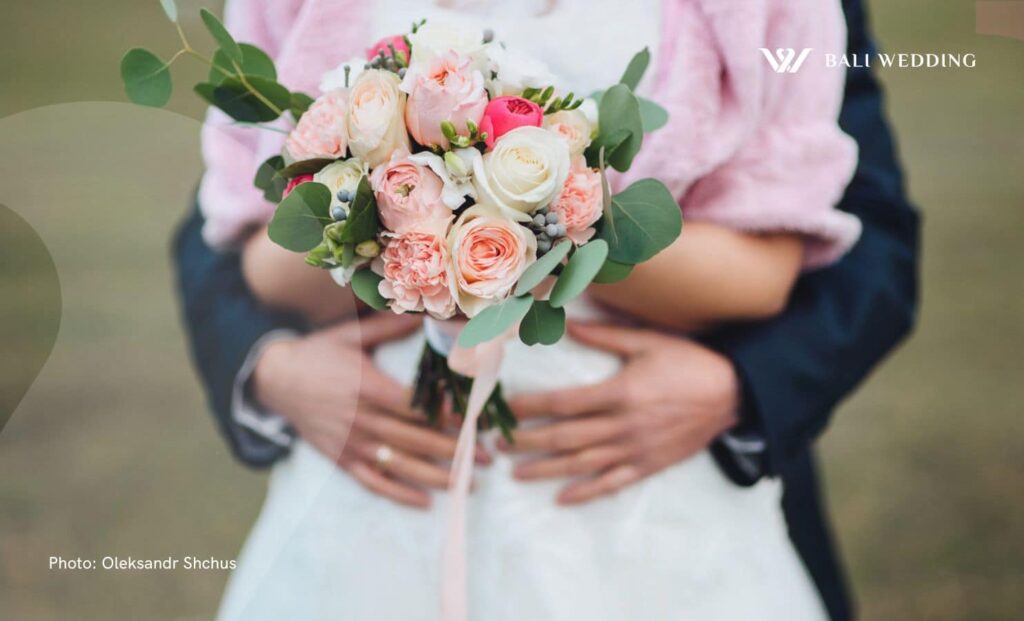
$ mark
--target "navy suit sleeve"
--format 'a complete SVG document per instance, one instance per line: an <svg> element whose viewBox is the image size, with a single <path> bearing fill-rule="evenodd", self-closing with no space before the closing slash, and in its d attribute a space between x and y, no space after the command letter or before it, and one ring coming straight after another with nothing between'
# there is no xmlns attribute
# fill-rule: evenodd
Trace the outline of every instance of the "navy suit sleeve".
<svg viewBox="0 0 1024 621"><path fill-rule="evenodd" d="M785 313L767 322L732 327L710 337L707 343L732 359L743 384L746 423L757 428L768 444L760 472L751 473L740 468L724 446L717 442L711 450L726 473L739 484L753 484L761 474L776 475L805 451L826 426L833 410L912 329L918 300L919 217L906 198L902 172L896 158L892 135L885 119L880 85L869 69L849 69L840 126L859 143L860 163L839 207L861 218L864 234L851 252L833 267L801 277ZM844 1L849 33L848 52L861 55L874 52L861 0Z"/></svg>
<svg viewBox="0 0 1024 621"><path fill-rule="evenodd" d="M247 287L241 271L239 254L235 252L218 252L208 247L201 236L202 217L197 209L192 211L175 236L173 252L184 319L194 363L206 392L211 410L234 455L243 462L254 467L269 466L288 450L251 432L234 421L232 414L232 391L236 377L252 347L265 334L276 329L302 329L301 325L295 318L271 312L260 306Z"/></svg>

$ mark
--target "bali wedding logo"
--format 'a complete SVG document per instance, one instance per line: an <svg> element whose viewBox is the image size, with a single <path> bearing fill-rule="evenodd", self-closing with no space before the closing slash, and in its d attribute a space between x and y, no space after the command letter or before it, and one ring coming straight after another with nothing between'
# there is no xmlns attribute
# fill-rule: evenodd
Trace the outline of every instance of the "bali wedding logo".
<svg viewBox="0 0 1024 621"><path fill-rule="evenodd" d="M760 48L760 50L776 73L796 73L804 63L811 52L813 48L805 48L797 55L796 49L790 48L778 48L773 52L766 48Z"/></svg>
<svg viewBox="0 0 1024 621"><path fill-rule="evenodd" d="M890 53L879 52L872 54L823 54L824 65L828 68L870 68L875 65L885 68L903 69L938 68L946 69L955 68L973 69L976 65L977 59L974 53L955 54L951 53ZM775 73L797 73L814 50L806 47L798 53L795 48L779 48L773 51L766 48L759 48Z"/></svg>

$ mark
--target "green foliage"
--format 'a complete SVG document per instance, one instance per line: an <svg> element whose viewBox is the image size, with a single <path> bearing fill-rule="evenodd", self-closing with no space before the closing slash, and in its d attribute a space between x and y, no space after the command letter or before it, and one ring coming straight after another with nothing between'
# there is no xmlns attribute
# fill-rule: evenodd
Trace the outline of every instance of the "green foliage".
<svg viewBox="0 0 1024 621"><path fill-rule="evenodd" d="M470 320L463 329L458 338L458 346L465 348L469 348L493 339L508 330L523 318L532 306L534 298L530 295L511 297L500 304L488 307Z"/></svg>
<svg viewBox="0 0 1024 621"><path fill-rule="evenodd" d="M240 65L243 61L243 54L241 48L224 26L219 19L208 10L204 8L200 10L200 15L207 29L225 55L233 62Z"/></svg>
<svg viewBox="0 0 1024 621"><path fill-rule="evenodd" d="M668 123L669 116L668 112L661 106L657 103L643 97L637 96L638 101L642 127L645 134L653 132L661 128ZM605 91L596 91L591 96L599 105Z"/></svg>
<svg viewBox="0 0 1024 621"><path fill-rule="evenodd" d="M651 55L649 49L645 47L642 51L638 53L632 58L620 80L620 84L627 86L631 91L635 91L647 69L651 59Z"/></svg>
<svg viewBox="0 0 1024 621"><path fill-rule="evenodd" d="M246 76L246 80L255 91L259 92L263 99L255 95L239 78L233 77L225 78L220 84L200 83L194 89L197 94L209 103L222 110L237 122L261 123L276 120L280 115L278 111L288 109L291 101L291 94L286 88L274 81L256 76ZM270 102L279 110L276 110L267 105L266 101Z"/></svg>
<svg viewBox="0 0 1024 621"><path fill-rule="evenodd" d="M375 239L379 228L379 222L375 197L367 177L361 178L350 208L341 237L341 242L348 244L358 244L366 240Z"/></svg>
<svg viewBox="0 0 1024 621"><path fill-rule="evenodd" d="M673 242L681 232L682 220L679 206L663 183L653 179L641 179L612 197L610 206L603 219L600 236L609 243L608 258L618 263L635 264L648 260Z"/></svg>
<svg viewBox="0 0 1024 621"><path fill-rule="evenodd" d="M303 160L295 162L283 168L278 172L279 176L289 179L300 176L310 174L315 174L336 160L331 159L319 158L317 159Z"/></svg>
<svg viewBox="0 0 1024 621"><path fill-rule="evenodd" d="M289 110L293 117L297 124L301 118L314 102L314 98L304 93L298 92L292 92L291 97L291 101L289 106Z"/></svg>
<svg viewBox="0 0 1024 621"><path fill-rule="evenodd" d="M242 42L239 46L242 54L242 60L239 65L246 76L254 76L271 81L277 81L277 72L273 61L262 49ZM211 84L218 85L231 75L235 75L236 71L229 58L223 49L217 49L212 59L214 66L210 68L208 80Z"/></svg>
<svg viewBox="0 0 1024 621"><path fill-rule="evenodd" d="M353 291L358 298L375 310L383 310L387 309L387 300L379 293L379 284L384 278L369 269L360 269L354 273L350 284Z"/></svg>
<svg viewBox="0 0 1024 621"><path fill-rule="evenodd" d="M175 0L160 0L160 3L169 20L174 23L177 23L178 19L178 9Z"/></svg>
<svg viewBox="0 0 1024 621"><path fill-rule="evenodd" d="M519 335L522 342L531 346L536 344L551 345L559 341L565 332L565 321L566 317L564 308L553 307L548 301L536 300L530 308L520 324Z"/></svg>
<svg viewBox="0 0 1024 621"><path fill-rule="evenodd" d="M285 167L285 163L283 157L279 155L275 155L263 162L258 169L254 181L254 185L259 189L263 190L264 198L270 202L277 203L281 201L283 192L288 183L288 179L280 175L279 171Z"/></svg>
<svg viewBox="0 0 1024 621"><path fill-rule="evenodd" d="M549 299L551 306L555 308L561 308L584 291L600 270L608 255L609 249L607 242L601 239L595 239L581 246L575 251L555 283Z"/></svg>
<svg viewBox="0 0 1024 621"><path fill-rule="evenodd" d="M143 48L135 48L128 51L123 58L121 64L121 76L125 86L126 94L132 102L143 106L162 107L168 102L172 93L172 82L170 72L166 63L153 53Z"/></svg>
<svg viewBox="0 0 1024 621"><path fill-rule="evenodd" d="M643 128L638 99L626 85L616 84L602 94L599 104L599 124L598 135L588 149L587 159L593 166L599 152L603 147L607 163L620 172L628 170L634 158L641 148L643 140Z"/></svg>
<svg viewBox="0 0 1024 621"><path fill-rule="evenodd" d="M268 229L270 239L282 247L295 252L306 252L318 246L323 239L323 228L332 221L329 215L331 199L330 190L323 184L310 182L296 187L278 206Z"/></svg>
<svg viewBox="0 0 1024 621"><path fill-rule="evenodd" d="M528 267L521 276L515 289L514 295L522 295L528 293L535 287L541 283L564 258L572 247L572 243L568 240L562 240L543 256Z"/></svg>
<svg viewBox="0 0 1024 621"><path fill-rule="evenodd" d="M634 266L629 264L620 263L606 259L600 270L594 278L594 283L603 284L611 284L619 282L629 276Z"/></svg>

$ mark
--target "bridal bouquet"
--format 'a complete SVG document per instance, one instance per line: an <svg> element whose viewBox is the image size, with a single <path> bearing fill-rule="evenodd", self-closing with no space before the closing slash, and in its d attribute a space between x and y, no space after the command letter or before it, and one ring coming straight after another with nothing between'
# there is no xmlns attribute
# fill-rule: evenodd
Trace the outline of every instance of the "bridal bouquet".
<svg viewBox="0 0 1024 621"><path fill-rule="evenodd" d="M195 93L242 125L261 125L285 119L289 126L283 152L265 161L255 173L255 185L278 207L268 228L271 240L288 250L303 253L311 268L324 269L372 308L396 313L425 312L436 320L468 320L457 335L456 348L470 349L515 331L525 344L555 344L565 332L565 306L592 282L614 282L670 244L681 233L681 215L675 200L661 182L645 178L612 195L605 170L627 171L642 146L644 134L666 123L666 111L633 94L650 61L647 49L633 57L619 83L585 97L563 91L542 63L497 41L488 33L421 22L370 47L365 55L325 75L318 99L280 85L273 61L257 47L237 42L214 15L204 9L200 16L218 46L212 59L195 52L178 26L183 47L168 63L144 49L132 49L120 67L129 98L142 105L163 106L171 95L170 63L187 54L209 63L209 79L195 86ZM465 415L473 379L450 368L446 354L426 346L413 399L435 419L446 399ZM516 422L495 384L480 415L507 435ZM178 24L174 0L162 0L169 17Z"/></svg>

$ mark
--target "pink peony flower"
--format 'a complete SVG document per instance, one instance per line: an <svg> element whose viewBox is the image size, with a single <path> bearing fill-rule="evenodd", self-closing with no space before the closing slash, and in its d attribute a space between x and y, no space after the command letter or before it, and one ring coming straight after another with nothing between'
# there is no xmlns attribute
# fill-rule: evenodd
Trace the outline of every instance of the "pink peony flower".
<svg viewBox="0 0 1024 621"><path fill-rule="evenodd" d="M310 182L314 180L314 176L311 174L307 174L291 178L282 193L282 199L287 197L296 187L304 183Z"/></svg>
<svg viewBox="0 0 1024 621"><path fill-rule="evenodd" d="M529 229L506 217L494 207L477 205L466 210L453 225L448 237L448 248L452 258L452 290L460 309L471 318L487 307L506 299L525 269L536 260L536 237Z"/></svg>
<svg viewBox="0 0 1024 621"><path fill-rule="evenodd" d="M377 288L381 295L392 301L391 310L397 313L425 311L438 318L447 319L454 315L456 307L449 285L448 266L448 254L444 238L444 226L429 226L423 231L408 231L402 234L385 233L383 237L386 243L384 250L374 265L374 269L384 277Z"/></svg>
<svg viewBox="0 0 1024 621"><path fill-rule="evenodd" d="M348 108L348 92L344 89L338 89L325 94L315 101L301 118L297 126L289 135L286 144L287 151L295 161L321 158L332 159L345 157L348 144L346 125L345 121Z"/></svg>
<svg viewBox="0 0 1024 621"><path fill-rule="evenodd" d="M407 64L410 58L410 50L403 35L393 35L393 36L385 37L366 50L366 60L372 60L378 56L380 51L384 52L386 56L391 56L391 51L389 45L393 46L397 52L403 53Z"/></svg>
<svg viewBox="0 0 1024 621"><path fill-rule="evenodd" d="M466 125L471 121L479 125L488 101L482 73L472 67L472 59L450 52L422 66L415 65L408 70L401 87L409 96L405 111L405 120L408 131L419 144L426 146L438 146L446 150L450 146L441 129L441 123L446 120L453 124L460 135L470 135Z"/></svg>
<svg viewBox="0 0 1024 621"><path fill-rule="evenodd" d="M445 221L451 218L452 210L442 201L443 181L429 167L410 162L408 153L396 152L388 163L374 169L370 176L370 183L376 194L379 214L386 228L397 233L404 233L428 222Z"/></svg>
<svg viewBox="0 0 1024 621"><path fill-rule="evenodd" d="M486 143L489 148L493 147L495 140L510 131L519 127L528 126L540 127L544 119L543 111L538 104L521 97L511 96L502 96L494 99L487 105L480 125L481 131L487 133Z"/></svg>
<svg viewBox="0 0 1024 621"><path fill-rule="evenodd" d="M566 225L566 235L577 244L582 244L589 240L595 233L593 226L602 215L603 209L603 197L600 173L587 167L583 158L577 158L574 162L561 192L549 206L549 212L560 215L560 222Z"/></svg>

